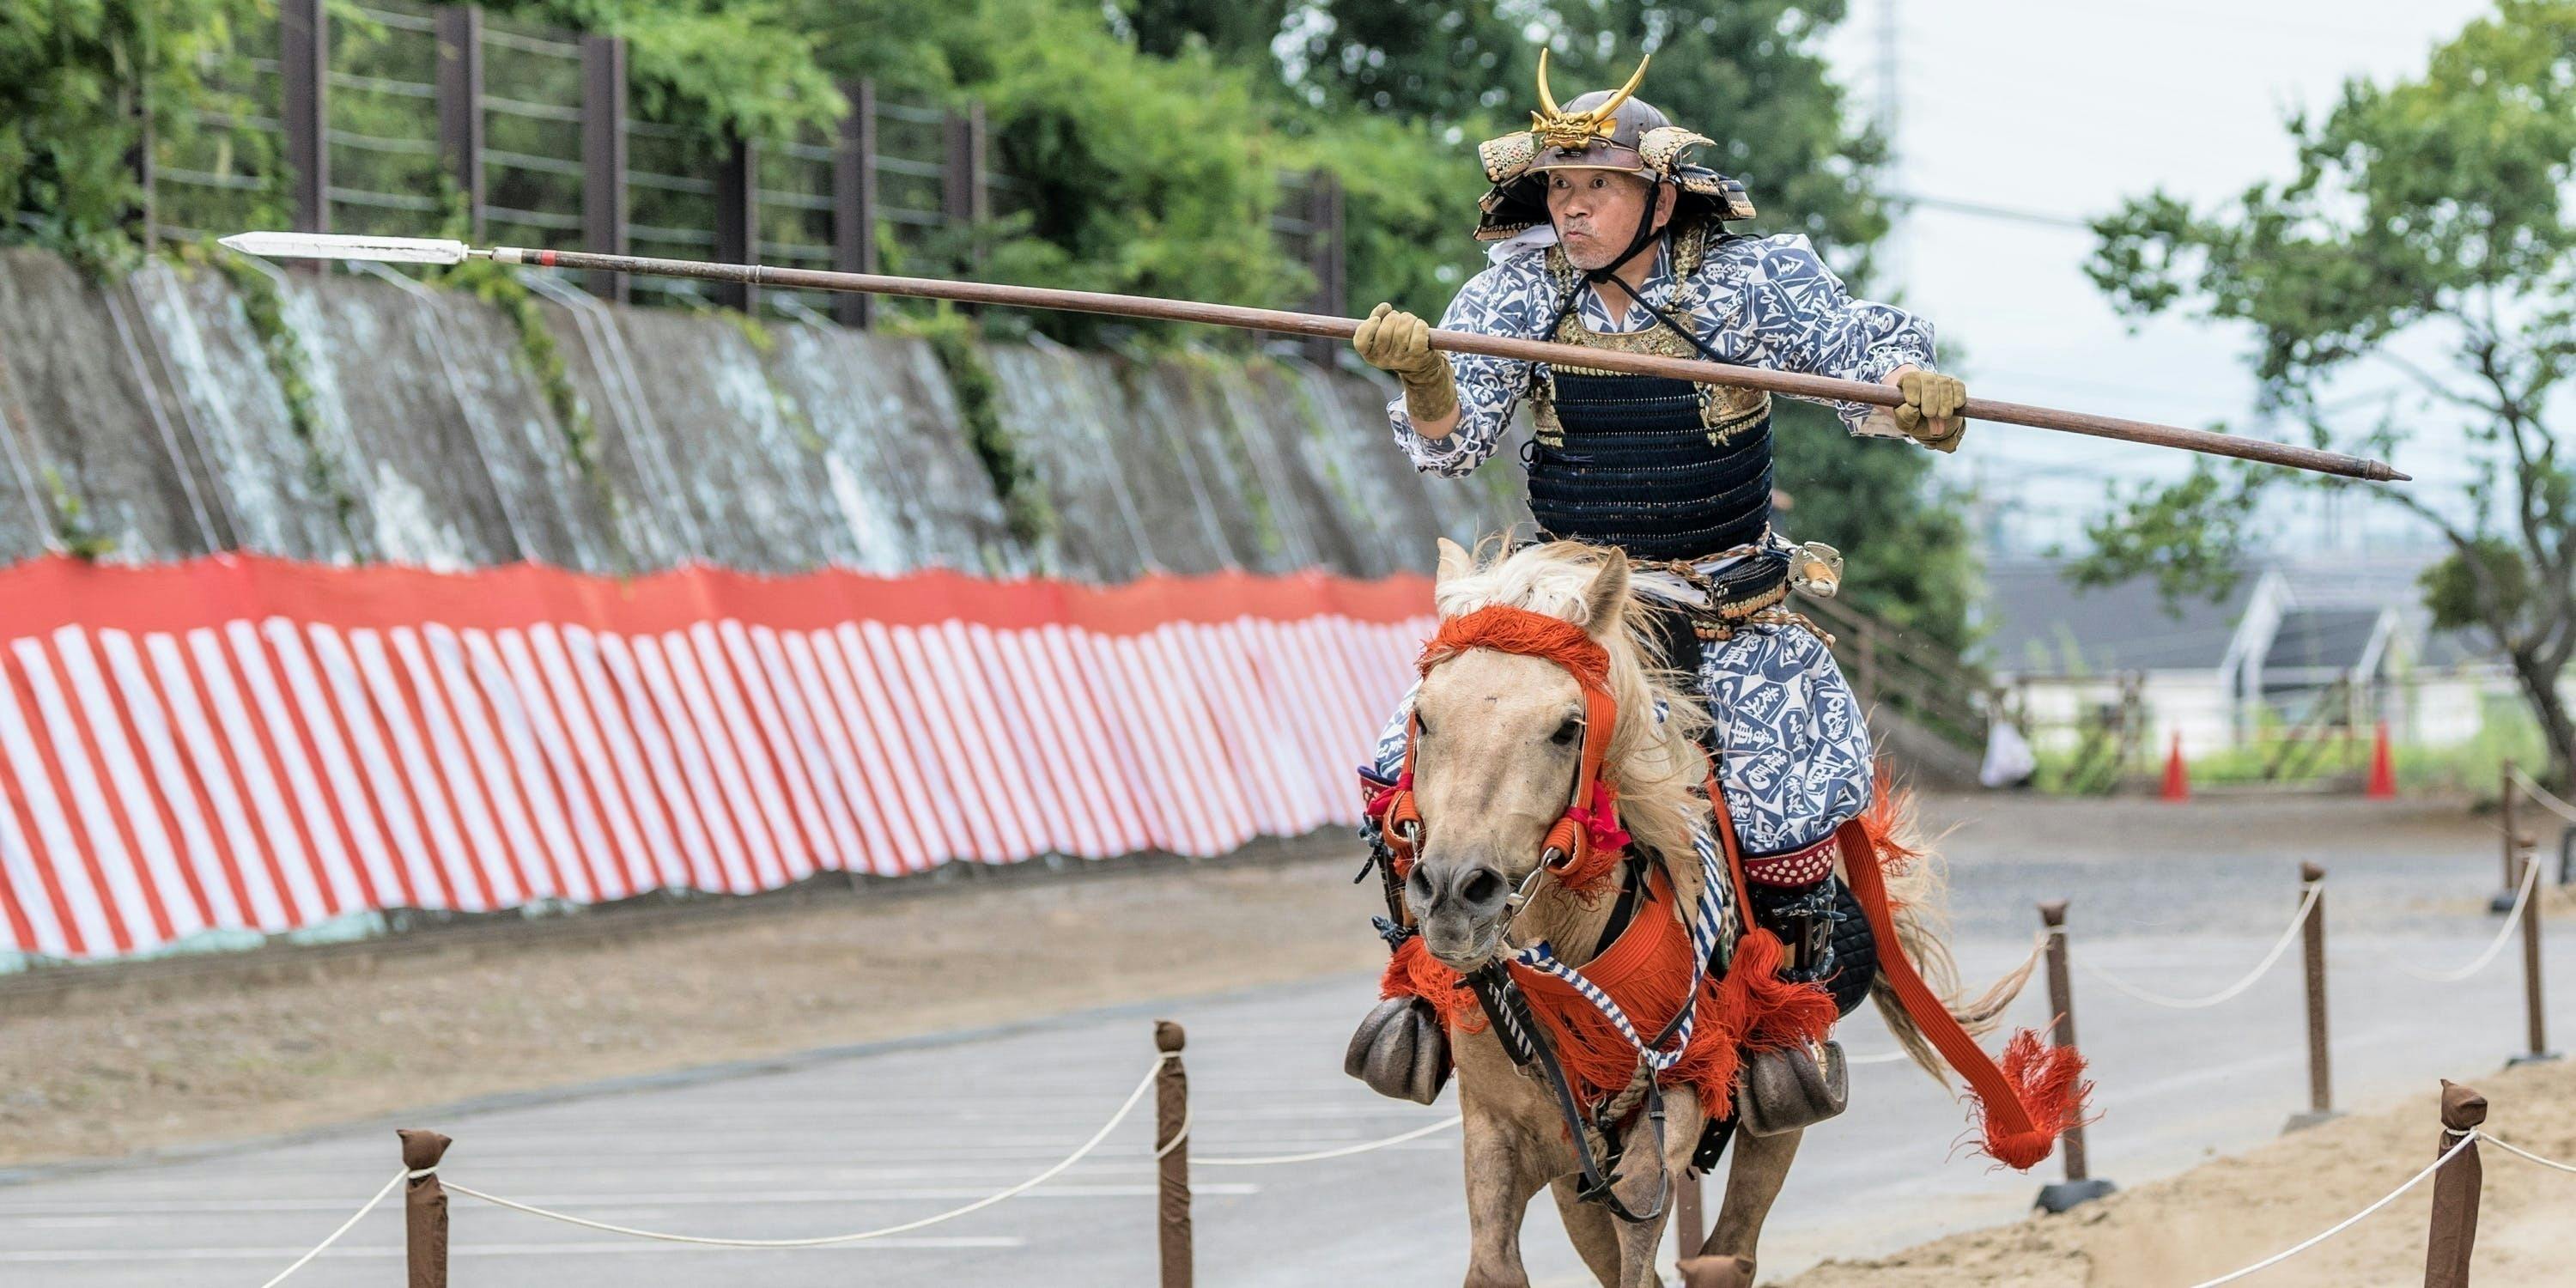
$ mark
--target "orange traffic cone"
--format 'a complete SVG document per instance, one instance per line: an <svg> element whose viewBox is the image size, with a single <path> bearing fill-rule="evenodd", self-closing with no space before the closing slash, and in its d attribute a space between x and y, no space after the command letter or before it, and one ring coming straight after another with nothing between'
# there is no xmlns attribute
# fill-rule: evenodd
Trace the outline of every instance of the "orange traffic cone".
<svg viewBox="0 0 2576 1288"><path fill-rule="evenodd" d="M2172 735L2169 755L2166 765L2160 799L2172 802L2188 801L2190 795L2187 771L2182 751L2179 731Z"/></svg>
<svg viewBox="0 0 2576 1288"><path fill-rule="evenodd" d="M2389 800L2397 796L2392 755L2389 731L2383 719L2376 726L2371 762L2365 790L2366 799Z"/></svg>

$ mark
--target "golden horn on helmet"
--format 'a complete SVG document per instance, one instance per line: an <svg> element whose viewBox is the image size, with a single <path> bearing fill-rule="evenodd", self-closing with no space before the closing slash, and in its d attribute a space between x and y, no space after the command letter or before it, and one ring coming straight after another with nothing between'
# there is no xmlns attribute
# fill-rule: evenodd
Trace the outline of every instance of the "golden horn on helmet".
<svg viewBox="0 0 2576 1288"><path fill-rule="evenodd" d="M1652 55L1641 55L1640 63L1628 81L1603 104L1592 110L1591 115L1598 119L1608 120L1626 100L1631 96L1641 84ZM1543 68L1544 50L1541 57Z"/></svg>
<svg viewBox="0 0 2576 1288"><path fill-rule="evenodd" d="M1561 116L1562 112L1553 97L1548 82L1547 67L1549 52L1543 45L1538 58L1537 67L1537 87L1539 100L1544 114L1551 118Z"/></svg>

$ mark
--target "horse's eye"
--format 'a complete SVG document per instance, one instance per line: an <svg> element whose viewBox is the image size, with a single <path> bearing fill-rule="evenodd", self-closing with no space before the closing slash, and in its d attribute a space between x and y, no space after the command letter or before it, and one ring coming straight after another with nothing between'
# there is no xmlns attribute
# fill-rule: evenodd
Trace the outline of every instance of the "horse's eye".
<svg viewBox="0 0 2576 1288"><path fill-rule="evenodd" d="M1562 723L1551 737L1551 742L1558 746L1569 746L1579 740L1584 726L1582 721L1569 718Z"/></svg>

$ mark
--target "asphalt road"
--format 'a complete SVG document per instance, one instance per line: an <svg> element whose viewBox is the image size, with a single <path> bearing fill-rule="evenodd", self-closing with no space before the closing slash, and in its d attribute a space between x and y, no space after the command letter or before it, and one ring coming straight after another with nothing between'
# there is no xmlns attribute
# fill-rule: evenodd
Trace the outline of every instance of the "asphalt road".
<svg viewBox="0 0 2576 1288"><path fill-rule="evenodd" d="M1150 1018L1165 1014L1188 1025L1196 1153L1203 1159L1309 1150L1396 1134L1449 1113L1375 1098L1338 1071L1343 1040L1373 994L1370 979L1346 976L1162 1006L1072 1015L1038 1023L410 1116L457 1138L444 1174L465 1185L615 1223L698 1234L787 1239L898 1223L973 1200L1045 1169L1094 1132L1151 1065ZM1088 1159L1037 1191L951 1222L868 1243L793 1252L716 1250L621 1238L455 1199L455 1283L476 1288L615 1288L741 1282L777 1285L1037 1283L1104 1286L1152 1283L1156 1242L1149 1103ZM258 1285L320 1239L397 1168L391 1124L373 1123L277 1142L91 1170L41 1170L0 1186L0 1285ZM2364 858L2339 857L2330 902L2338 1096L2356 1106L2491 1070L2522 1046L2517 950L2468 984L2443 988L2403 974L2465 963L2496 924L2467 905L2494 884L2491 855L2406 848ZM2020 960L2038 897L2070 897L2079 959L2160 992L2187 996L2218 989L2257 961L2294 906L2294 849L2267 844L2267 852L2163 856L2157 865L1992 845L1956 877L1963 965L1980 977ZM2082 1035L2101 1083L2091 1143L2095 1173L2133 1184L2272 1137L2307 1098L2296 952L2239 999L2207 1011L2160 1011L2077 976ZM1217 1285L1442 1284L1459 1279L1466 1243L1453 1131L1378 1152L1317 1163L1196 1170L1200 1282ZM1847 1115L1813 1133L1765 1242L1765 1270L1783 1274L1822 1257L1890 1250L1948 1230L2012 1219L2046 1178L2001 1173L1955 1147L1967 1137L1963 1107L1910 1065L1861 1064ZM387 1285L401 1278L401 1217L390 1202L290 1282L300 1285ZM1540 1284L1588 1283L1541 1200L1525 1237ZM2576 997L2576 941L2550 939L2553 996ZM1867 1011L1843 1035L1854 1056L1892 1049ZM2045 1022L2043 990L2034 985L2015 1018Z"/></svg>

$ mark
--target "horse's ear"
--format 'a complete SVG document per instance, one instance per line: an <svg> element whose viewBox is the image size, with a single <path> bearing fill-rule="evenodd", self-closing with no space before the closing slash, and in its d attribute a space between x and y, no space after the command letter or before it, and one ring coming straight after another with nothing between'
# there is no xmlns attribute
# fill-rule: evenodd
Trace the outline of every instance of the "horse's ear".
<svg viewBox="0 0 2576 1288"><path fill-rule="evenodd" d="M1474 560L1468 551L1446 537L1437 538L1438 559L1435 586L1443 584L1474 571Z"/></svg>
<svg viewBox="0 0 2576 1288"><path fill-rule="evenodd" d="M1598 570L1585 593L1586 609L1585 628L1596 636L1606 634L1619 623L1630 595L1631 579L1630 562L1625 552L1615 547L1605 548Z"/></svg>

